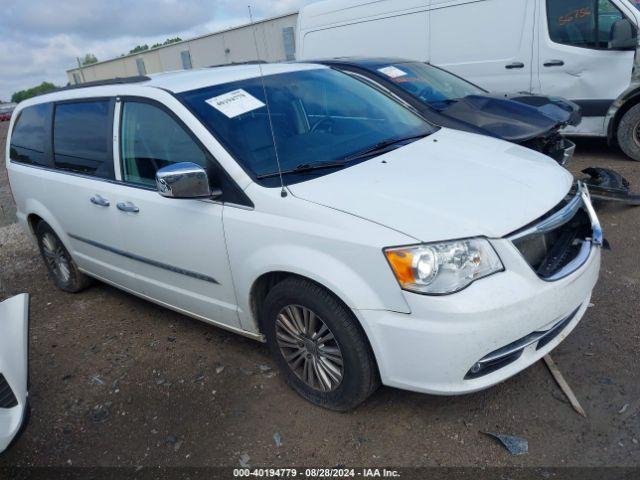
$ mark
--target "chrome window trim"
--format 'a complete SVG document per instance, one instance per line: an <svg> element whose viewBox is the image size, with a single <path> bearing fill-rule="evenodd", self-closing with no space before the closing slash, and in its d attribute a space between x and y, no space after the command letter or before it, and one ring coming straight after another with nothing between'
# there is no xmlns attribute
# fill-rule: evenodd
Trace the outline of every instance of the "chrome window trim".
<svg viewBox="0 0 640 480"><path fill-rule="evenodd" d="M57 174L69 175L86 179L96 181L148 191L157 193L156 189L135 184L128 183L112 179L108 179L80 173L63 170L57 168L28 164L9 159L9 163L15 165L13 166L30 168L42 170ZM199 201L216 204L227 207L236 208L253 211L256 208L230 202L224 202L206 199L202 199L197 201Z"/></svg>
<svg viewBox="0 0 640 480"><path fill-rule="evenodd" d="M113 126L113 149L112 147L114 167L115 181L122 182L121 162L120 147L120 118L122 106L122 103L119 97L116 97L114 109Z"/></svg>

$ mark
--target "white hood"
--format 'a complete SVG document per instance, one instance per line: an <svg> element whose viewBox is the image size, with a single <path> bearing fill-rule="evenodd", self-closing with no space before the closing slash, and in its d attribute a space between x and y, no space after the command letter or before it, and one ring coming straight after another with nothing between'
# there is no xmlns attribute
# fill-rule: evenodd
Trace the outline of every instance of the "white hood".
<svg viewBox="0 0 640 480"><path fill-rule="evenodd" d="M432 136L344 170L309 181L289 186L290 190L296 197L355 215L383 225L425 242L481 236L500 238L532 222L560 203L572 186L573 176L550 158L526 148L491 138L447 129L442 129Z"/></svg>

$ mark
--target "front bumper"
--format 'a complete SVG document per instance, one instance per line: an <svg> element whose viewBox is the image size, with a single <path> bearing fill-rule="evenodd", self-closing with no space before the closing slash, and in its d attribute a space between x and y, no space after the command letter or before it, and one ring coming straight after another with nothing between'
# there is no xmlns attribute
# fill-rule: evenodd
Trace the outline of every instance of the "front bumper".
<svg viewBox="0 0 640 480"><path fill-rule="evenodd" d="M577 325L586 311L600 271L600 248L594 247L583 266L571 275L557 282L549 283L540 279L522 259L516 248L507 239L493 242L505 265L506 271L478 281L465 290L452 296L430 297L404 292L412 313L404 314L385 311L356 311L367 333L376 357L383 385L425 393L448 395L470 393L484 389L508 379L537 361L556 347ZM575 311L571 321L544 348L536 349L536 343L527 346L516 360L497 370L477 378L465 378L476 363L491 353L536 332L548 330Z"/></svg>
<svg viewBox="0 0 640 480"><path fill-rule="evenodd" d="M593 237L585 255L568 264L565 270L552 281L542 279L530 266L510 239L490 240L505 266L505 271L477 281L467 289L453 295L437 297L403 292L412 313L406 314L383 311L360 310L356 312L367 334L376 357L383 385L426 393L448 395L470 393L484 389L508 379L537 361L556 347L578 324L588 308L592 291L599 277L601 257L602 233L597 217L591 206L587 192L581 185L578 200L582 199L592 221ZM557 221L557 217L550 217L533 228L544 228ZM473 372L480 363L484 370ZM571 201L566 209L573 209Z"/></svg>

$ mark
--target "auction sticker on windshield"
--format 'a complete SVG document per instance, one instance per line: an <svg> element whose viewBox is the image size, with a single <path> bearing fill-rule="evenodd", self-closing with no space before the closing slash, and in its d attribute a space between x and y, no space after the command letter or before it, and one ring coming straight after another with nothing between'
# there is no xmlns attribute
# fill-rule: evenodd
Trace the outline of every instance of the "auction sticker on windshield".
<svg viewBox="0 0 640 480"><path fill-rule="evenodd" d="M241 115L261 108L265 106L265 104L244 90L242 88L234 91L215 97L206 100L207 103L218 110L229 118L234 118Z"/></svg>
<svg viewBox="0 0 640 480"><path fill-rule="evenodd" d="M382 68L378 69L378 71L389 77L393 79L401 77L406 76L408 73L394 66L389 66Z"/></svg>

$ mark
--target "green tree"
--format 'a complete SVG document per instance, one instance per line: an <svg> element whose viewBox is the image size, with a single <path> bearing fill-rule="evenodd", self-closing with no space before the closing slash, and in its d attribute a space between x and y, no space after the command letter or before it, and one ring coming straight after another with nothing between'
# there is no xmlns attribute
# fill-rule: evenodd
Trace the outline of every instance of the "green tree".
<svg viewBox="0 0 640 480"><path fill-rule="evenodd" d="M90 65L98 62L98 60L96 56L93 54L89 53L85 55L85 56L81 63L82 63L83 66L88 65Z"/></svg>
<svg viewBox="0 0 640 480"><path fill-rule="evenodd" d="M174 37L176 38L170 38L166 39L163 43L158 43L154 44L151 48L157 48L163 46L169 45L175 43L180 42L183 40L179 37Z"/></svg>
<svg viewBox="0 0 640 480"><path fill-rule="evenodd" d="M29 98L42 94L55 89L60 87L58 87L52 83L44 81L38 86L16 92L11 96L11 101L18 103Z"/></svg>
<svg viewBox="0 0 640 480"><path fill-rule="evenodd" d="M149 46L146 44L142 45L139 45L129 51L129 54L133 54L149 50Z"/></svg>

